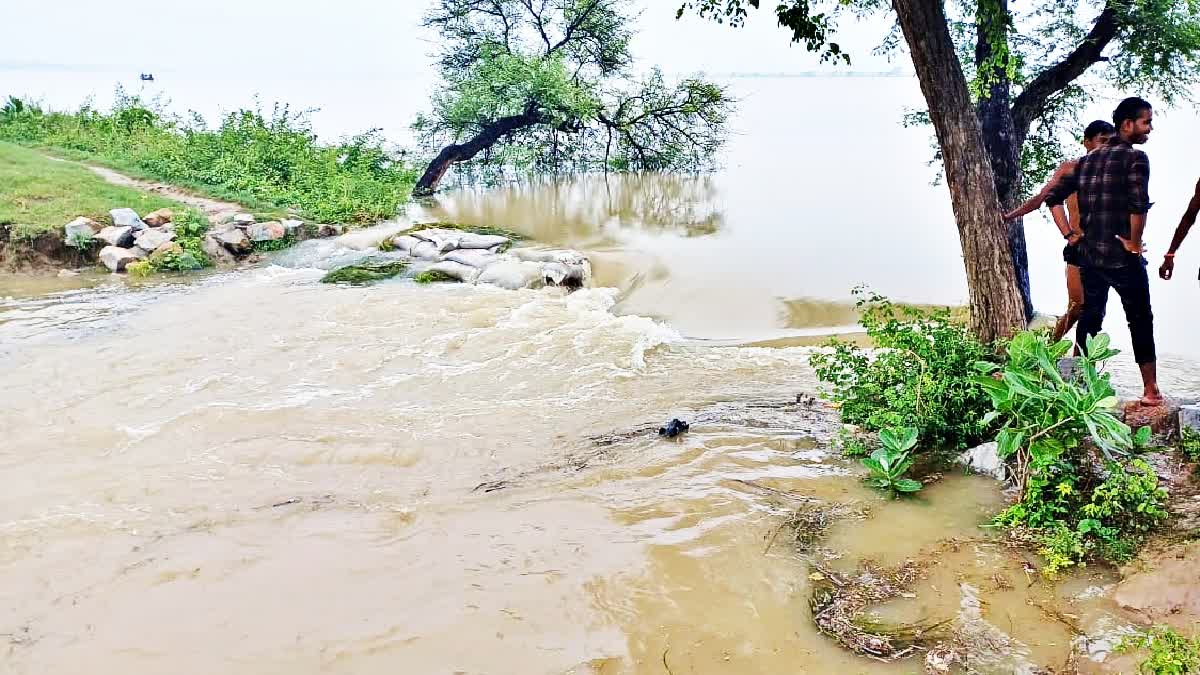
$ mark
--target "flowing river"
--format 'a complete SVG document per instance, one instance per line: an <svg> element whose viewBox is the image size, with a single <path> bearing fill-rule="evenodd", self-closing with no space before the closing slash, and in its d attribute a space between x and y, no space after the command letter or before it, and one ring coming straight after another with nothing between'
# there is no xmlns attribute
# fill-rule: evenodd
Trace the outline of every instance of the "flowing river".
<svg viewBox="0 0 1200 675"><path fill-rule="evenodd" d="M842 302L764 293L762 284L792 276L781 247L752 248L770 229L742 232L720 212L720 190L708 179L639 177L451 194L423 215L512 226L535 238L587 250L596 269L594 286L571 294L390 281L367 287L333 287L317 282L336 245L312 241L257 267L190 281L139 283L95 275L67 280L6 277L0 309L0 438L5 491L0 502L0 649L4 673L781 673L912 672L913 662L890 666L853 656L816 631L810 615L811 570L779 527L792 504L777 489L853 507L865 516L834 521L821 542L847 571L864 559L891 566L909 558L935 561L906 597L879 608L880 617L975 623L991 635L994 660L975 663L981 672L1033 672L1031 664L1061 666L1074 648L1101 654L1123 623L1103 593L1112 573L1092 569L1057 585L1044 584L980 526L1003 502L995 482L955 474L904 503L885 500L861 485L854 466L829 447L836 420L795 400L818 386L806 361L815 335L852 330L854 313ZM1183 355L1165 377L1174 390L1198 390L1193 361ZM664 441L653 430L672 415L694 421L692 433ZM1060 616L1068 613L1095 641L1079 648Z"/></svg>

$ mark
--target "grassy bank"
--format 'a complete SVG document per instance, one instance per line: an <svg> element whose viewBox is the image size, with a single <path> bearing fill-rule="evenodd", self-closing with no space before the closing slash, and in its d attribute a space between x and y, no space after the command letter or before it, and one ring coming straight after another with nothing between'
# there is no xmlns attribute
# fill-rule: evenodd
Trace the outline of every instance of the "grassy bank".
<svg viewBox="0 0 1200 675"><path fill-rule="evenodd" d="M143 214L163 207L181 209L180 205L168 199L126 187L110 184L84 167L71 163L51 160L37 151L0 141L0 225L6 226L12 239L33 239L45 233L61 234L64 225L79 216L86 216L103 223L110 223L109 210L120 207L130 207Z"/></svg>
<svg viewBox="0 0 1200 675"><path fill-rule="evenodd" d="M304 116L278 106L268 118L258 111L242 110L229 114L213 129L197 116L187 119L176 118L137 99L119 94L113 110L107 113L85 106L74 112L52 112L32 103L10 98L0 110L0 140L48 148L69 157L91 160L138 177L159 180L259 210L293 209L310 220L338 223L371 222L392 217L408 198L416 177L414 170L384 149L381 138L370 132L335 145L319 145Z"/></svg>

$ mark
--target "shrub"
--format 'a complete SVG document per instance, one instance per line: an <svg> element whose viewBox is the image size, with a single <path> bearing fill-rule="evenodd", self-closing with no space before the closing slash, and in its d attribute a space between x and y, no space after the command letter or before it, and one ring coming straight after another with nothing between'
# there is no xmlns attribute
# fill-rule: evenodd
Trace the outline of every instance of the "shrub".
<svg viewBox="0 0 1200 675"><path fill-rule="evenodd" d="M999 456L1014 460L1021 493L1020 500L994 519L998 525L1031 529L1047 562L1044 572L1051 577L1061 569L1095 556L1118 562L1130 559L1150 531L1166 518L1165 496L1152 469L1143 460L1119 461L1151 438L1148 426L1135 433L1111 413L1118 401L1107 374L1100 374L1099 367L1116 353L1105 334L1091 339L1078 362L1081 374L1077 379L1065 380L1057 369L1057 360L1071 348L1068 340L1050 344L1045 336L1027 332L1016 335L1007 347L1008 360L1002 369L992 362L979 362L977 381L991 396L995 409L987 415L988 421L999 420L1003 425L997 437ZM1106 458L1103 470L1095 469L1085 438Z"/></svg>
<svg viewBox="0 0 1200 675"><path fill-rule="evenodd" d="M1180 448L1184 455L1192 462L1200 461L1200 433L1186 426L1181 429L1180 442Z"/></svg>
<svg viewBox="0 0 1200 675"><path fill-rule="evenodd" d="M992 358L988 348L976 340L963 325L952 320L949 310L925 310L895 305L882 296L855 289L862 324L877 350L867 350L843 341L832 340L829 350L810 357L817 376L830 387L825 393L840 405L842 419L871 431L904 427L916 428L923 446L963 448L981 441L989 426L984 418L990 408L988 395L972 376L974 363Z"/></svg>
<svg viewBox="0 0 1200 675"><path fill-rule="evenodd" d="M105 114L86 105L71 113L45 111L35 104L11 98L0 111L0 139L49 146L79 153L160 180L196 188L252 206L260 203L276 208L294 208L310 218L323 222L366 222L393 217L408 198L417 174L399 158L385 150L379 132L371 131L332 145L319 144L312 132L306 112L297 113L278 104L268 116L257 110L240 110L226 115L214 129L194 113L186 120L168 115L156 104L118 91L113 111Z"/></svg>
<svg viewBox="0 0 1200 675"><path fill-rule="evenodd" d="M1186 638L1170 627L1158 626L1152 629L1124 638L1118 646L1117 651L1126 653L1145 649L1148 653L1146 659L1139 665L1139 672L1149 675L1178 675L1200 672L1200 638Z"/></svg>
<svg viewBox="0 0 1200 675"><path fill-rule="evenodd" d="M879 435L880 446L868 457L861 460L863 465L871 471L867 482L877 488L888 491L895 495L918 492L923 487L920 482L907 478L906 474L913 464L911 453L917 442L918 434L916 429L909 428L883 430Z"/></svg>

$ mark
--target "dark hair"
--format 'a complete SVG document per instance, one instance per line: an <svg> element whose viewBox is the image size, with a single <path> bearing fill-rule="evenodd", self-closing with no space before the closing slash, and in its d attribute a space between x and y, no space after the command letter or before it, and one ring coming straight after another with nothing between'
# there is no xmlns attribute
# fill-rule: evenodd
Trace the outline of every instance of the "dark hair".
<svg viewBox="0 0 1200 675"><path fill-rule="evenodd" d="M1084 140L1091 140L1098 135L1105 134L1110 136L1114 134L1115 130L1112 124L1102 120L1097 120L1090 123L1086 128L1084 132Z"/></svg>
<svg viewBox="0 0 1200 675"><path fill-rule="evenodd" d="M1116 128L1120 128L1125 120L1132 121L1138 119L1142 112L1148 110L1152 110L1151 104L1147 101L1139 97L1132 97L1122 100L1113 113L1113 122Z"/></svg>

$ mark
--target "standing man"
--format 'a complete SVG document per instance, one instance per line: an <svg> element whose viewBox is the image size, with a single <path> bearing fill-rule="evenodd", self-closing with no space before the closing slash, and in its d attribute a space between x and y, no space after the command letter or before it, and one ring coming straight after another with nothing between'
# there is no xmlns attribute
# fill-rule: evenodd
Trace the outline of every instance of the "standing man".
<svg viewBox="0 0 1200 675"><path fill-rule="evenodd" d="M1080 275L1080 253L1078 245L1067 242L1063 252L1064 261L1066 265L1066 277L1068 296L1068 310L1057 322L1053 336L1054 341L1060 341L1081 317L1083 302L1083 290ZM1048 196L1051 189L1063 175L1075 172L1078 159L1072 159L1062 162L1042 191L1035 195L1015 210L1003 216L1006 221L1014 220L1040 208ZM1096 120L1089 124L1084 131L1083 144L1088 154L1106 145L1115 133L1114 126L1102 120ZM1073 193L1066 201L1069 231L1080 230L1078 199Z"/></svg>
<svg viewBox="0 0 1200 675"><path fill-rule="evenodd" d="M1080 159L1074 174L1063 175L1046 198L1056 224L1070 243L1079 243L1082 261L1081 277L1084 293L1084 305L1077 331L1077 345L1085 348L1087 339L1101 331L1110 288L1116 290L1121 299L1129 325L1135 359L1140 367L1144 388L1141 404L1149 406L1162 404L1163 398L1158 386L1152 311L1142 238L1151 204L1148 193L1149 163L1145 153L1132 146L1146 143L1153 128L1153 108L1144 98L1132 97L1122 101L1113 113L1113 122L1118 134L1107 145ZM1075 192L1078 196L1080 213L1079 230L1074 230L1068 222L1062 203Z"/></svg>
<svg viewBox="0 0 1200 675"><path fill-rule="evenodd" d="M1173 277L1175 255L1194 223L1200 210L1200 182L1198 180L1194 194L1176 230L1159 272L1162 279L1169 280Z"/></svg>

